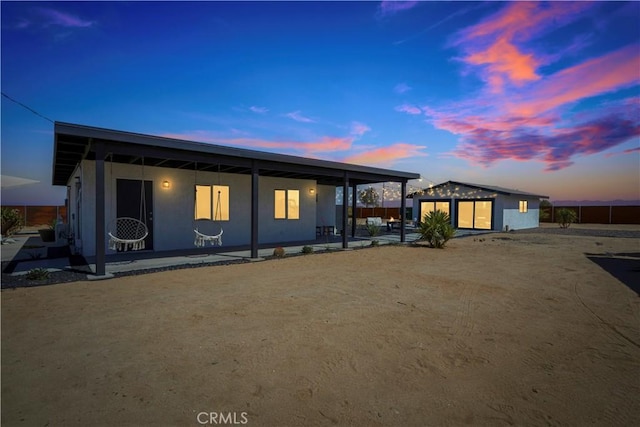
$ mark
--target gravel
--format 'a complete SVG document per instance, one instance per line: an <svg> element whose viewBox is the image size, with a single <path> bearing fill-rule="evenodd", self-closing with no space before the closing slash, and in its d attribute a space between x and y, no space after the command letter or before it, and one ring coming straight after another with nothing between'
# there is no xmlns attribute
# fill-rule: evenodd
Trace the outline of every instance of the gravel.
<svg viewBox="0 0 640 427"><path fill-rule="evenodd" d="M4 273L5 269L9 266L10 262L2 262L1 289L9 289L21 287L29 287L42 286L86 280L88 268L80 266L73 270L50 272L48 278L41 280L28 280L25 275L19 275L15 276L10 274ZM548 234L572 236L606 237L617 238L630 238L640 239L640 230L593 229L585 228L561 228L541 227L541 228L511 231L508 233L519 234ZM190 268L196 268L217 265L226 265L250 262L247 260L234 260L211 263L177 265L157 268L117 273L113 276L118 277L131 276L149 273Z"/></svg>

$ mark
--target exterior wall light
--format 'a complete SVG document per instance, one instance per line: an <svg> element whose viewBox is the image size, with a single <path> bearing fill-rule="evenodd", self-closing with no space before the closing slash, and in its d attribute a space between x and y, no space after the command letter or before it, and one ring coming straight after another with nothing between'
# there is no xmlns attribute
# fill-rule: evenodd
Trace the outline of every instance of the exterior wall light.
<svg viewBox="0 0 640 427"><path fill-rule="evenodd" d="M317 191L313 188L312 188L310 189L309 190L309 194L314 195L316 192Z"/></svg>
<svg viewBox="0 0 640 427"><path fill-rule="evenodd" d="M170 182L168 180L164 180L162 183L162 188L165 189L169 189L171 186Z"/></svg>

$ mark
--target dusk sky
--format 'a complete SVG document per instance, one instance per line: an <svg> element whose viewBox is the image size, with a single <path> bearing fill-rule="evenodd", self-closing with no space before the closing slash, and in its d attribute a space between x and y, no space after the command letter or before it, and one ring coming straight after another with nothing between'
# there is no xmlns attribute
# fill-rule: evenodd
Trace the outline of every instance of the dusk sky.
<svg viewBox="0 0 640 427"><path fill-rule="evenodd" d="M415 172L423 176L421 187L450 180L497 185L551 196L551 200L640 200L640 2L631 2L279 2L1 2L1 91L52 120ZM2 204L64 204L65 188L51 186L53 124L2 96L1 174L36 180L41 183L2 190Z"/></svg>

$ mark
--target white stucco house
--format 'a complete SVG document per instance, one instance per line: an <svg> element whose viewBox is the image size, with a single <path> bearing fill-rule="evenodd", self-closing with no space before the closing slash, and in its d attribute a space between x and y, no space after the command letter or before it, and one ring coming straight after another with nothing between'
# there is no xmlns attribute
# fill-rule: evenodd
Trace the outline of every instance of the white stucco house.
<svg viewBox="0 0 640 427"><path fill-rule="evenodd" d="M488 230L496 231L535 228L539 226L539 209L540 199L548 199L548 196L540 195L517 190L489 185L448 181L413 193L408 197L413 199L413 212L419 222L431 210L442 210L450 214L453 227L461 229Z"/></svg>
<svg viewBox="0 0 640 427"><path fill-rule="evenodd" d="M104 275L105 257L115 252L108 243L109 226L116 218L131 217L143 222L149 233L144 239L144 250L153 252L194 248L194 228L198 223L208 235L224 229L224 247L250 247L252 257L257 258L258 244L272 244L314 240L319 229L330 227L342 231L342 245L347 248L349 234L355 235L355 221L348 227L349 191L343 191L342 224L336 224L336 187L343 187L356 194L356 186L380 182L400 182L404 192L408 180L420 178L418 174L349 164L120 131L67 123L55 122L52 185L66 186L69 230L75 252L95 259L97 275ZM351 204L354 212L356 197L351 197ZM404 241L404 227L400 235Z"/></svg>

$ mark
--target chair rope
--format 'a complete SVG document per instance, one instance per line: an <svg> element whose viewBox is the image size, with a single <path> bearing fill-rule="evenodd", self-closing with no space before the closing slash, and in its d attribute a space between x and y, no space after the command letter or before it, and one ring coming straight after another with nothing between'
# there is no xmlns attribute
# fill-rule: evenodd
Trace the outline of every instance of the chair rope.
<svg viewBox="0 0 640 427"><path fill-rule="evenodd" d="M216 235L209 235L201 232L197 225L195 225L194 230L195 236L194 245L198 247L204 247L208 241L212 245L222 246L222 238L223 230L220 226L220 232ZM213 220L209 219L205 220L209 223L214 223L217 221L222 219L221 206L221 192L219 189L214 207ZM197 178L197 174L198 166L196 161L195 165L194 180L195 180L194 191L195 196L194 199L194 212L197 212L197 187L198 183ZM220 164L218 164L218 185L220 185ZM196 219L196 224L198 220Z"/></svg>
<svg viewBox="0 0 640 427"><path fill-rule="evenodd" d="M112 250L119 251L133 251L145 249L145 240L149 233L146 223L146 201L144 171L144 156L141 161L142 169L142 176L140 194L139 219L128 217L120 217L109 223L108 231L109 241L108 247ZM110 153L111 161L110 170L111 168L111 178L113 181L113 153ZM113 199L113 187L116 185L112 185L112 201Z"/></svg>

